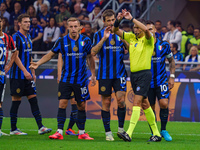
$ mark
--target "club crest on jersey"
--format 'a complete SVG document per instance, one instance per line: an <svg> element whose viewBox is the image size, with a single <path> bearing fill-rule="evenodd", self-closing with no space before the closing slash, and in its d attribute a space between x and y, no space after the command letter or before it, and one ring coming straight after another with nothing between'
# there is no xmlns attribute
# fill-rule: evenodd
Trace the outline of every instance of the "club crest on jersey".
<svg viewBox="0 0 200 150"><path fill-rule="evenodd" d="M28 44L28 48L31 48L31 46L29 42Z"/></svg>
<svg viewBox="0 0 200 150"><path fill-rule="evenodd" d="M76 46L74 46L73 49L73 51L77 52L78 51L78 47Z"/></svg>
<svg viewBox="0 0 200 150"><path fill-rule="evenodd" d="M16 91L18 93L20 93L21 89L20 91L20 88L17 88Z"/></svg>
<svg viewBox="0 0 200 150"><path fill-rule="evenodd" d="M80 42L82 47L83 46L85 45L85 42L83 41Z"/></svg>
<svg viewBox="0 0 200 150"><path fill-rule="evenodd" d="M111 45L114 45L115 43L114 39L113 38L110 42Z"/></svg>
<svg viewBox="0 0 200 150"><path fill-rule="evenodd" d="M73 93L72 91L71 96L74 96L74 92Z"/></svg>
<svg viewBox="0 0 200 150"><path fill-rule="evenodd" d="M162 46L160 44L158 47L159 50L162 50Z"/></svg>
<svg viewBox="0 0 200 150"><path fill-rule="evenodd" d="M135 48L138 44L137 42L135 45Z"/></svg>
<svg viewBox="0 0 200 150"><path fill-rule="evenodd" d="M103 93L106 89L106 87L104 86L103 87L102 85L101 90Z"/></svg>
<svg viewBox="0 0 200 150"><path fill-rule="evenodd" d="M61 92L58 92L58 97L60 97L61 96Z"/></svg>

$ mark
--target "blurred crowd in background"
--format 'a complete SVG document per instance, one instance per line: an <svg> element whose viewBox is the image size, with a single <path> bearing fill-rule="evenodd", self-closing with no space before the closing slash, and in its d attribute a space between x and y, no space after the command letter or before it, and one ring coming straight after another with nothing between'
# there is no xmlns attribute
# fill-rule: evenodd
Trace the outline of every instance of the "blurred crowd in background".
<svg viewBox="0 0 200 150"><path fill-rule="evenodd" d="M30 35L32 39L33 45L33 51L46 51L51 49L57 39L64 36L68 34L67 25L67 19L70 17L75 17L79 19L83 27L81 33L89 37L93 41L93 34L104 27L103 20L100 12L105 6L109 2L106 0L0 0L0 14L3 18L3 32L12 35L19 30L18 25L17 18L20 14L25 13L29 14L31 19ZM182 28L181 22L172 20L169 20L165 26L160 20L155 21L156 33L156 37L162 40L167 40L170 44L170 48L174 55L175 62L181 61L190 62L200 62L200 27L194 27L192 23L189 23L186 29ZM146 8L146 4L144 0L141 5L136 5L135 15L138 19L141 14ZM120 28L127 32L133 32L133 26L130 22L124 21L120 26ZM124 2L128 2L120 9L125 9L131 12L132 0L118 0L119 5ZM177 70L181 68L181 70L191 70L191 68L198 68L195 70L199 70L197 65L177 65ZM129 60L128 50L125 50L124 60ZM112 9L112 3L105 8L108 9Z"/></svg>

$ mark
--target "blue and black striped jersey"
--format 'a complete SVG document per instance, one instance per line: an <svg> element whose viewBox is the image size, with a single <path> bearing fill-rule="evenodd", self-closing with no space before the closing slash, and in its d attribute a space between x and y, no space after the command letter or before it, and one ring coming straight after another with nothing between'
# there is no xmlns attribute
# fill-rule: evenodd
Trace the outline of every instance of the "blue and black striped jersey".
<svg viewBox="0 0 200 150"><path fill-rule="evenodd" d="M173 54L173 55L175 62L182 61L183 61L183 55L179 52L175 53L177 54Z"/></svg>
<svg viewBox="0 0 200 150"><path fill-rule="evenodd" d="M119 36L115 34L110 34L109 38L105 41L103 45L98 54L99 60L99 65L97 79L113 79L123 77L127 77L127 72L126 74L125 66L123 61L124 53L124 49L123 47L124 45ZM94 34L93 42L93 46L96 46L103 37L104 35L104 31L105 29L99 31Z"/></svg>
<svg viewBox="0 0 200 150"><path fill-rule="evenodd" d="M32 40L33 39L37 37L39 33L43 33L43 28L39 25L38 24L35 28L32 24L30 27L30 32L29 30L30 34Z"/></svg>
<svg viewBox="0 0 200 150"><path fill-rule="evenodd" d="M19 32L17 32L13 35L13 39L17 49L19 52L18 56L21 61L23 65L30 74L32 74L30 68L29 68L31 60L32 49L32 45L31 38L29 34L27 34L27 37L26 37L18 31ZM23 72L16 64L15 62L14 62L11 68L10 73L10 78L19 79L26 79Z"/></svg>
<svg viewBox="0 0 200 150"><path fill-rule="evenodd" d="M173 55L170 49L170 45L165 41L160 41L157 37L157 40L154 46L154 50L152 58L151 65L152 78L150 86L151 88L155 88L158 87L166 82L167 82L167 76L165 66L165 59L173 57Z"/></svg>
<svg viewBox="0 0 200 150"><path fill-rule="evenodd" d="M62 54L63 64L62 72L60 81L65 82L72 84L82 84L86 82L87 80L87 76L86 57L87 55L91 54L91 40L87 37L83 35L79 34L79 37L76 41L70 38L69 35L69 34L61 38L59 38L56 42L53 48L52 47L52 52L57 53L61 52L60 53Z"/></svg>

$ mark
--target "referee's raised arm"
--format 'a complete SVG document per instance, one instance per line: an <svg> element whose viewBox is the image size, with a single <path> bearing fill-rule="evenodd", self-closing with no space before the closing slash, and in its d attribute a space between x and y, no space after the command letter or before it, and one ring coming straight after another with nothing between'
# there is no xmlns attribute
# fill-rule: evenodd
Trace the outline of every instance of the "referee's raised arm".
<svg viewBox="0 0 200 150"><path fill-rule="evenodd" d="M117 18L115 21L114 26L114 28L112 29L114 33L118 35L119 36L121 36L119 37L123 39L123 33L124 31L120 29L119 30L119 25L122 19L123 19L123 15L120 11L120 13L118 13Z"/></svg>
<svg viewBox="0 0 200 150"><path fill-rule="evenodd" d="M142 30L144 31L145 35L146 38L149 39L151 38L149 37L153 36L151 34L145 25L136 19L132 17L131 13L126 10L122 10L122 13L123 17L131 21L132 22L138 27Z"/></svg>

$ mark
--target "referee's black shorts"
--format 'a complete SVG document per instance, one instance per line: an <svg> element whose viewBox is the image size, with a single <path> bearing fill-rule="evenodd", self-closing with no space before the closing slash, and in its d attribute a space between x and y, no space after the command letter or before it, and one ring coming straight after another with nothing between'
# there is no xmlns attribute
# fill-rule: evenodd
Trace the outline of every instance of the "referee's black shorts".
<svg viewBox="0 0 200 150"><path fill-rule="evenodd" d="M136 95L140 95L145 97L146 99L149 88L151 82L152 74L150 70L143 70L141 71L135 72L131 72L131 83L133 90L135 94Z"/></svg>

